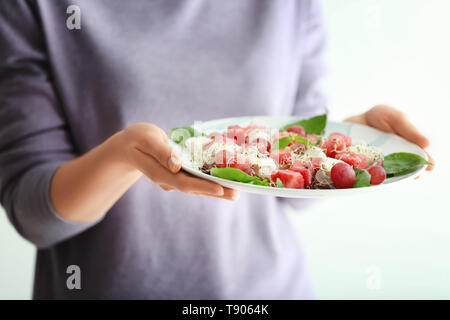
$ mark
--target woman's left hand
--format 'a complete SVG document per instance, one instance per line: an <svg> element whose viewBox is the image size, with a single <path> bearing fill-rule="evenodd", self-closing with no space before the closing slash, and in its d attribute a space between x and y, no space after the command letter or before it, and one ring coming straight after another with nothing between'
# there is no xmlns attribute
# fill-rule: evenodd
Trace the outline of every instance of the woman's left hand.
<svg viewBox="0 0 450 320"><path fill-rule="evenodd" d="M370 126L385 132L396 134L417 145L423 149L427 148L431 142L423 135L420 132L409 120L407 116L402 112L392 107L381 105L377 105L366 112L362 114L348 118L344 121ZM427 167L427 170L433 170L434 166L434 159L427 153L429 160L432 164Z"/></svg>

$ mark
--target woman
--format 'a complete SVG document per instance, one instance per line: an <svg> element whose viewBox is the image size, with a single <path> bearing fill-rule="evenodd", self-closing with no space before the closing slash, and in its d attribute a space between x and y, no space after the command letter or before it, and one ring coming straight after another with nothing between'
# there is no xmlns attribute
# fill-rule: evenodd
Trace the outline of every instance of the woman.
<svg viewBox="0 0 450 320"><path fill-rule="evenodd" d="M324 34L321 12L316 1L298 0L194 1L136 0L131 4L116 0L42 1L13 0L0 3L0 200L18 232L38 247L33 298L121 298L296 299L313 297L300 244L277 198L246 194L239 197L238 192L188 175L180 171L180 159L168 146L165 130L197 121L224 117L262 114L312 116L324 112L325 102L317 84L324 74L323 60ZM399 134L423 147L429 143L398 110L379 106L349 120ZM79 28L69 28L67 7L78 4ZM81 286L69 286L67 280L74 265L80 268ZM292 204L301 209L305 207L305 201L293 199Z"/></svg>

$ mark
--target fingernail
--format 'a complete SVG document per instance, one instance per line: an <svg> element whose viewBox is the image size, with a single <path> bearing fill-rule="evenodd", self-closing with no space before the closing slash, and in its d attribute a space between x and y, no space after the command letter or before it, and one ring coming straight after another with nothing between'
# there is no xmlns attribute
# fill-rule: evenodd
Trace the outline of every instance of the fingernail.
<svg viewBox="0 0 450 320"><path fill-rule="evenodd" d="M180 166L181 164L181 159L176 155L178 154L173 153L172 154L168 162L169 169L172 171L176 172Z"/></svg>
<svg viewBox="0 0 450 320"><path fill-rule="evenodd" d="M222 187L217 193L218 196L223 196L224 194L224 190Z"/></svg>
<svg viewBox="0 0 450 320"><path fill-rule="evenodd" d="M239 199L240 197L240 193L238 192L236 193L234 193L231 198L234 202L235 201Z"/></svg>

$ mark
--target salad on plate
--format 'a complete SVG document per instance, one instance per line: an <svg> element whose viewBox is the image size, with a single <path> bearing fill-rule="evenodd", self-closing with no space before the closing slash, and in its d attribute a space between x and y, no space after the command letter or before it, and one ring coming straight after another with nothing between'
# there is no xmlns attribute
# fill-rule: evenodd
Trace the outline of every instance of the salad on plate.
<svg viewBox="0 0 450 320"><path fill-rule="evenodd" d="M183 149L189 156L193 166L204 173L228 180L276 188L309 189L337 189L367 187L381 184L391 177L405 175L421 168L429 162L417 154L402 152L384 155L380 149L365 142L354 142L351 137L338 132L331 133L326 136L324 134L328 116L325 114L285 125L281 128L272 128L256 124L250 124L246 126L232 125L222 132L215 131L208 134L196 131L191 127L176 128L169 131L169 137Z"/></svg>

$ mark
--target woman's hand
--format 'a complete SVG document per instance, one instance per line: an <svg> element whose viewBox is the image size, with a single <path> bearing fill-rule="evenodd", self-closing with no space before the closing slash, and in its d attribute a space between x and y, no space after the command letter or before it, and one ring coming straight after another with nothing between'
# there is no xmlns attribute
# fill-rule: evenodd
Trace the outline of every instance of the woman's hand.
<svg viewBox="0 0 450 320"><path fill-rule="evenodd" d="M366 112L362 114L348 118L345 121L361 124L373 127L386 132L396 134L417 145L423 149L427 148L429 145L429 140L419 132L419 130L412 124L404 113L392 107L381 105L377 105ZM429 160L433 165L428 166L426 170L431 170L434 168L434 161L428 153Z"/></svg>
<svg viewBox="0 0 450 320"><path fill-rule="evenodd" d="M195 177L180 171L181 167L181 159L177 152L168 144L168 138L165 132L158 127L150 123L136 123L118 134L114 142L118 153L120 155L123 162L135 168L144 174L163 189L167 191L177 190L187 193L223 198L224 199L235 200L239 198L239 191L224 187L216 183Z"/></svg>
<svg viewBox="0 0 450 320"><path fill-rule="evenodd" d="M79 157L65 163L57 169L51 181L50 194L51 201L56 212L62 217L68 220L78 222L91 222L99 220L135 182L144 174L167 191L177 190L198 195L204 195L226 199L234 200L239 197L239 192L202 179L198 179L180 171L181 162L179 157L168 144L168 139L164 131L154 125L147 123L139 123L115 134L96 147Z"/></svg>

